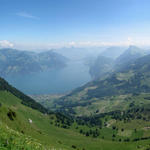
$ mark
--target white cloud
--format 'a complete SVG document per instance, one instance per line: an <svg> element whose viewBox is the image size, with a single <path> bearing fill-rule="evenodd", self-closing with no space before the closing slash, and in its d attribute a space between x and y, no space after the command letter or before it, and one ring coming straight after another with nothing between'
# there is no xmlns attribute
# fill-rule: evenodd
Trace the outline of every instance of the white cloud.
<svg viewBox="0 0 150 150"><path fill-rule="evenodd" d="M19 12L17 13L16 14L16 15L21 17L33 19L39 19L39 18L30 14L26 12Z"/></svg>
<svg viewBox="0 0 150 150"><path fill-rule="evenodd" d="M67 48L74 47L81 47L85 48L92 47L100 47L115 46L128 46L130 45L127 39L126 41L116 42L110 42L94 41L73 41L54 43L35 43L37 42L29 43L15 43L15 48L20 49L33 50L37 49L35 50L42 49L57 49L65 47Z"/></svg>
<svg viewBox="0 0 150 150"><path fill-rule="evenodd" d="M73 47L81 47L85 48L92 47L103 47L120 46L124 46L126 47L130 45L135 45L141 47L150 47L150 38L148 37L139 37L141 38L128 36L123 39L119 41L120 40L112 41L81 41L77 41L59 42L55 43L47 42L34 42L18 43L14 43L14 48L19 49L26 50L30 50L51 49L58 49L64 47L68 47L66 48ZM6 45L7 42L2 42Z"/></svg>
<svg viewBox="0 0 150 150"><path fill-rule="evenodd" d="M2 40L1 42L0 40L0 48L11 48L15 45L14 44L6 40Z"/></svg>
<svg viewBox="0 0 150 150"><path fill-rule="evenodd" d="M37 42L29 43L15 43L15 47L16 49L29 50L35 50L46 49L44 50L49 49L57 49L65 47L67 48L74 47L88 48L89 47L98 47L113 46L129 46L128 41L122 42L109 42L93 41L67 41L69 42L65 42L51 43L38 43L40 42L36 43Z"/></svg>

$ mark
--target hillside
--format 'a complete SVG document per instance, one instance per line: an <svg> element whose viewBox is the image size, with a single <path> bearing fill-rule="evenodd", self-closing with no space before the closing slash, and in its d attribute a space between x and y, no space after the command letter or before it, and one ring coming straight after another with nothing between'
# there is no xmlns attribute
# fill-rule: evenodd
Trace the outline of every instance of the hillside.
<svg viewBox="0 0 150 150"><path fill-rule="evenodd" d="M91 67L90 65L90 69L89 72L93 79L95 79L103 76L107 74L112 72L113 71L113 67L114 63L113 59L103 56L99 55L95 61Z"/></svg>
<svg viewBox="0 0 150 150"><path fill-rule="evenodd" d="M9 83L2 78L0 78L0 91L7 91L11 93L17 97L17 98L21 99L21 103L34 109L38 110L43 113L48 113L48 110L46 109L41 105L32 99L28 96L26 96L26 95L15 88L13 86L9 85Z"/></svg>
<svg viewBox="0 0 150 150"><path fill-rule="evenodd" d="M68 129L62 128L55 125L55 116L53 115L50 116L42 114L39 112L23 105L21 105L20 100L8 92L0 92L0 100L1 104L0 111L1 111L0 116L2 124L0 128L1 132L0 139L0 144L2 148L9 149L10 147L13 149L21 149L22 147L27 150L36 149L47 149L51 150L53 147L57 150L61 149L68 150L78 149L81 150L97 150L101 149L108 150L120 150L121 147L124 150L141 149L148 147L149 140L140 141L136 142L127 142L129 143L123 141L119 143L119 138L125 139L129 137L118 135L113 142L112 139L113 131L116 135L116 130L111 129L112 126L108 127L103 127L102 129L93 127L89 127L85 125L78 125L75 123ZM92 134L85 136L86 132L90 131L91 129L93 133L98 130L101 134L97 137L97 134L94 138ZM16 115L12 115L13 119L7 115L12 113ZM133 130L131 127L130 131L130 132ZM83 133L80 133L82 129ZM138 134L141 132L137 132ZM107 133L110 132L110 134ZM126 133L126 128L125 131Z"/></svg>
<svg viewBox="0 0 150 150"><path fill-rule="evenodd" d="M120 56L125 50L125 47L110 47L108 48L99 54L102 56L104 56L110 58L114 60Z"/></svg>
<svg viewBox="0 0 150 150"><path fill-rule="evenodd" d="M118 57L117 58L115 61L115 70L119 70L124 68L125 66L129 65L135 61L137 59L145 55L146 53L146 51L142 49L132 45L130 46L129 47L126 51L125 51Z"/></svg>
<svg viewBox="0 0 150 150"><path fill-rule="evenodd" d="M65 67L66 63L68 59L65 57L52 51L49 51L38 53L26 51L17 50L13 49L0 49L0 74L1 76L5 76L8 74L13 74L11 75L20 74L24 74L40 72L56 68L61 68Z"/></svg>
<svg viewBox="0 0 150 150"><path fill-rule="evenodd" d="M77 149L80 150L101 150L99 149L108 150L120 150L120 148L123 150L141 150L149 148L149 140L147 132L142 129L144 127L149 125L149 122L145 122L142 126L137 127L137 133L134 133L134 128L126 129L128 125L128 121L124 126L124 133L120 132L121 128L121 122L112 122L115 113L105 114L102 116L96 116L85 118L77 118L71 119L69 116L67 117L59 113L54 113L44 114L37 110L41 107L34 109L26 105L21 104L26 99L22 99L22 93L18 93L21 95L19 99L17 93L16 95L16 90L8 84L5 80L1 79L0 82L1 86L0 93L0 146L1 149L11 149L13 150L18 149L18 150L22 149L29 150L33 149L38 150L49 150L53 149L60 150L58 149L69 150ZM118 130L114 130L113 126L117 126ZM135 141L136 136L140 140ZM106 127L106 122L111 125L107 126ZM35 102L30 99L33 104ZM130 138L131 142L127 139ZM125 114L124 118L127 116ZM115 135L115 137L111 137ZM133 125L134 123L130 124Z"/></svg>
<svg viewBox="0 0 150 150"><path fill-rule="evenodd" d="M123 47L111 47L107 49L97 57L93 63L90 67L89 72L92 77L94 80L98 78L102 77L106 75L108 76L109 74L113 72L118 71L124 70L124 67L131 64L132 63L137 59L147 54L147 51L146 51L135 46L129 46L129 48L125 50L124 49Z"/></svg>
<svg viewBox="0 0 150 150"><path fill-rule="evenodd" d="M150 74L149 70L150 66L149 59L150 61L150 55L146 55L146 56L139 58L129 65L126 65L126 67L124 67L123 71L116 71L111 74L107 77L101 78L93 81L81 87L76 89L69 94L65 96L60 98L53 103L53 106L51 105L52 108L63 110L67 109L69 112L74 111L78 113L76 114L80 114L80 111L84 111L86 109L91 110L92 113L96 111L97 107L96 108L96 104L100 106L100 105L104 104L102 102L106 103L107 102L103 100L110 100L110 103L109 101L106 107L113 106L111 99L118 99L122 94L123 99L131 95L139 95L142 93L150 93ZM119 101L117 106L115 107L119 107L121 105L121 101ZM103 112L105 112L104 109Z"/></svg>

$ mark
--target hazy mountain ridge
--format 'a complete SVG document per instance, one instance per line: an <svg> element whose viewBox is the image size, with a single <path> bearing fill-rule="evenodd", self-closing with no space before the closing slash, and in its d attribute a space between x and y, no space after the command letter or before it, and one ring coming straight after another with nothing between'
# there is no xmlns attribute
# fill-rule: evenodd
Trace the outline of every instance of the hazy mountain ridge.
<svg viewBox="0 0 150 150"><path fill-rule="evenodd" d="M106 74L111 73L113 70L114 60L110 58L103 56L99 55L93 64L93 65L90 66L90 68L89 72L93 79L94 77L94 79L104 76Z"/></svg>
<svg viewBox="0 0 150 150"><path fill-rule="evenodd" d="M98 88L91 90L88 91L89 95L92 94L97 90L97 96L99 95L100 97L107 96L107 94L113 95L118 94L128 93L139 92L149 92L150 88L149 83L147 83L142 80L149 80L149 71L150 65L149 61L150 59L150 55L145 56L140 58L125 66L124 70L115 72L107 78L103 80L96 80L92 82L91 81L91 86L95 86ZM141 82L143 81L144 83L142 84ZM142 86L140 85L141 83L142 85ZM103 93L108 93L106 94Z"/></svg>
<svg viewBox="0 0 150 150"><path fill-rule="evenodd" d="M115 60L117 58L122 54L123 54L123 52L127 49L125 47L121 47L117 46L119 47L115 46L117 47L110 47L106 49L102 52L99 54L102 56L104 56Z"/></svg>
<svg viewBox="0 0 150 150"><path fill-rule="evenodd" d="M77 61L83 60L90 57L95 57L104 50L105 50L105 47L97 47L85 48L75 47L65 48L66 47L54 50L54 52L58 53L70 59L70 60Z"/></svg>
<svg viewBox="0 0 150 150"><path fill-rule="evenodd" d="M45 70L51 70L49 69L60 68L58 69L65 67L68 60L68 59L63 56L52 51L50 51L39 53L31 52L27 51L23 51L12 49L0 49L0 75L2 75L4 76L8 74L18 74L16 73L23 74L38 72L41 72Z"/></svg>
<svg viewBox="0 0 150 150"><path fill-rule="evenodd" d="M132 63L137 59L147 54L145 53L148 52L143 49L139 48L135 46L131 46L125 51L124 52L124 53L119 56L115 61L115 69L118 70L122 69L126 66L131 64Z"/></svg>
<svg viewBox="0 0 150 150"><path fill-rule="evenodd" d="M111 47L107 49L99 55L95 61L91 67L90 65L90 73L93 78L93 79L97 79L97 78L102 76L104 74L102 73L109 74L116 71L122 70L128 65L129 65L136 60L136 59L148 54L148 51L146 51L135 46L130 46L128 49L124 50L124 48L116 47ZM112 58L111 56L112 53Z"/></svg>

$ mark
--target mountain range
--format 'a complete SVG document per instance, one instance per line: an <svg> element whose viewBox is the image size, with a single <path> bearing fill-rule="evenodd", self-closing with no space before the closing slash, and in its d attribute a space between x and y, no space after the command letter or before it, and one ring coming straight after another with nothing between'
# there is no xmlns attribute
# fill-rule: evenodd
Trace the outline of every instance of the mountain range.
<svg viewBox="0 0 150 150"><path fill-rule="evenodd" d="M105 69L106 65L105 64L113 65L113 70L103 70L104 74L102 74L94 80L74 90L66 95L54 95L49 101L46 97L39 103L31 98L15 88L2 78L0 78L0 149L10 149L14 150L18 149L31 150L49 150L53 149L74 150L74 149L81 150L101 150L99 149L108 150L149 150L150 148L149 142L150 142L150 95L150 55L143 54L139 55L136 54L132 55L132 51L128 52L130 50L136 49L131 47L120 56L121 57L127 60L116 69L116 62L108 63L113 60L109 57L107 62L103 55L98 57L103 64L99 64L101 69ZM43 54L43 57L47 59L48 54ZM44 99L46 99L46 103L44 103Z"/></svg>
<svg viewBox="0 0 150 150"><path fill-rule="evenodd" d="M143 93L149 93L150 91L150 73L149 68L150 70L150 65L149 61L150 59L150 55L145 55L142 51L142 50L136 47L132 46L130 46L127 50L114 61L109 58L100 55L96 61L98 61L99 62L95 64L96 67L94 68L96 72L94 73L97 75L95 79L87 84L76 89L71 92L67 95L60 98L53 103L57 105L61 108L59 109L67 110L74 109L72 110L77 110L78 105L79 106L83 108L87 108L87 106L92 107L96 102L98 103L96 104L101 103L101 99L112 99L111 97L115 96L126 95L137 95ZM93 112L96 111L93 106Z"/></svg>
<svg viewBox="0 0 150 150"><path fill-rule="evenodd" d="M52 51L49 51L38 53L28 51L24 51L13 49L0 49L0 74L1 76L5 76L9 74L24 74L40 72L47 70L56 69L60 69L66 66L66 62L69 60L67 58L63 56Z"/></svg>
<svg viewBox="0 0 150 150"><path fill-rule="evenodd" d="M125 48L116 47L112 47L107 49L96 58L93 64L93 65L90 66L90 73L93 79L95 79L99 77L112 72L115 71L122 69L128 65L129 65L138 58L143 57L141 56L147 55L148 51L146 51L135 46L131 46L126 50L123 49ZM116 54L120 54L121 55L116 55ZM110 57L111 55L112 53L112 57ZM110 53L110 54L108 53L109 51Z"/></svg>

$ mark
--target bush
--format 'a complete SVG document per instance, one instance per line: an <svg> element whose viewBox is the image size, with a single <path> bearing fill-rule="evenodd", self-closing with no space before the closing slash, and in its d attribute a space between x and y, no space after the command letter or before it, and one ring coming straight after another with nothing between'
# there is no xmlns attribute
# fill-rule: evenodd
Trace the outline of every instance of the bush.
<svg viewBox="0 0 150 150"><path fill-rule="evenodd" d="M16 119L16 113L10 109L8 113L7 114L8 118L13 121L14 119L15 117Z"/></svg>
<svg viewBox="0 0 150 150"><path fill-rule="evenodd" d="M72 145L72 148L76 149L77 147L74 145Z"/></svg>
<svg viewBox="0 0 150 150"><path fill-rule="evenodd" d="M86 132L86 136L89 136L89 132Z"/></svg>

